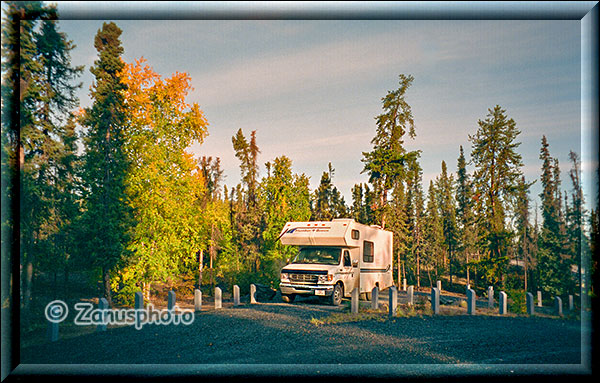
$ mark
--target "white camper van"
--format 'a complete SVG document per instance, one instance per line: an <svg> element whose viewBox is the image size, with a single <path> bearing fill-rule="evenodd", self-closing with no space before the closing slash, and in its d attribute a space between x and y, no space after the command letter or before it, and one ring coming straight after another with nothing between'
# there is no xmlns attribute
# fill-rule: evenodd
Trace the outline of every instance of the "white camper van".
<svg viewBox="0 0 600 383"><path fill-rule="evenodd" d="M298 246L300 250L293 260L281 270L280 287L282 298L285 302L292 302L296 295L314 295L322 297L334 305L339 305L343 297L349 297L353 289L358 285L360 293L364 293L370 300L370 293L376 285L382 290L393 285L392 268L392 232L384 230L379 227L360 224L351 219L334 219L330 221L300 222L288 222L281 231L280 240L282 244Z"/></svg>

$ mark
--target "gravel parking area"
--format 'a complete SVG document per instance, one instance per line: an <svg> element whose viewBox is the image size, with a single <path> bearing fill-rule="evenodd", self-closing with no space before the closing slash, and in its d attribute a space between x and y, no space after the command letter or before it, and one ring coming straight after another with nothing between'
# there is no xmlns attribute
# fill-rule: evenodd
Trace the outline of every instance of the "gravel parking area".
<svg viewBox="0 0 600 383"><path fill-rule="evenodd" d="M582 363L580 321L546 318L479 316L429 316L315 325L310 319L321 319L343 311L343 307L326 306L310 299L302 299L294 304L270 303L255 305L246 304L233 309L227 301L222 310L208 310L197 314L192 325L167 326L147 325L138 331L132 326L111 328L105 333L92 333L51 343L30 346L21 350L21 362L27 364L323 364L498 364L576 365Z"/></svg>

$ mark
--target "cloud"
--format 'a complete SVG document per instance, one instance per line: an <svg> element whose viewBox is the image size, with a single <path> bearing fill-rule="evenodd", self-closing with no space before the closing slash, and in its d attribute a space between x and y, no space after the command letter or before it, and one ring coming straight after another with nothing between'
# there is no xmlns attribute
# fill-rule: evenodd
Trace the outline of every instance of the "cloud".
<svg viewBox="0 0 600 383"><path fill-rule="evenodd" d="M395 64L414 65L420 60L418 43L403 41L401 49L392 50L386 49L394 40L388 35L377 35L350 41L325 43L293 53L267 53L241 62L237 62L215 71L193 73L192 76L195 89L194 96L204 105L214 106L268 98L291 92L313 88L318 88L337 81L357 81L360 74L375 73L382 68Z"/></svg>

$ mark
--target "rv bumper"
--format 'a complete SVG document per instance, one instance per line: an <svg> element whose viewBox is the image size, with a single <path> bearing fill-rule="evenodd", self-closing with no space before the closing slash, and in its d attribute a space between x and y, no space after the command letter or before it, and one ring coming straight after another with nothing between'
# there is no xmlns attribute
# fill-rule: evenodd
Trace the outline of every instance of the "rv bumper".
<svg viewBox="0 0 600 383"><path fill-rule="evenodd" d="M282 294L291 294L306 295L327 296L331 296L333 292L333 286L329 285L305 285L289 283L280 283L280 289Z"/></svg>

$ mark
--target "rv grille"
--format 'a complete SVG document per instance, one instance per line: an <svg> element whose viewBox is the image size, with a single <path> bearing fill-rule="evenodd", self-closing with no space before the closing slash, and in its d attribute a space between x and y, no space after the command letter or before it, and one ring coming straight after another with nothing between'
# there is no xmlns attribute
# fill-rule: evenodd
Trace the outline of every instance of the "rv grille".
<svg viewBox="0 0 600 383"><path fill-rule="evenodd" d="M295 282L301 282L316 283L318 280L318 275L310 274L290 274L289 279L290 277L290 281Z"/></svg>

